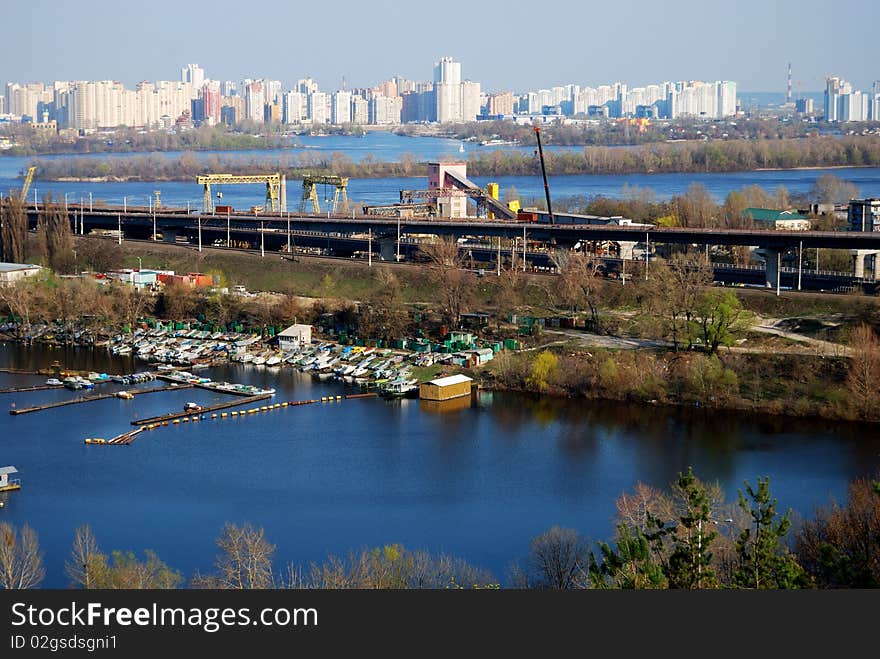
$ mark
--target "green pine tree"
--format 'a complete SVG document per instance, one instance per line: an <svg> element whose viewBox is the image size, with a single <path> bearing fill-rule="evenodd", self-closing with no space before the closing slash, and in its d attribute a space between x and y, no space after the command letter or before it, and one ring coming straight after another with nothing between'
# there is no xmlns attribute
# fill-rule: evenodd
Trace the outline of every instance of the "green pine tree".
<svg viewBox="0 0 880 659"><path fill-rule="evenodd" d="M621 524L618 527L618 536L614 548L603 542L598 543L601 561L591 554L589 571L591 584L594 588L649 589L666 589L669 585L665 573L663 550L665 538L674 532L675 527L664 523L649 513L647 513L647 531Z"/></svg>
<svg viewBox="0 0 880 659"><path fill-rule="evenodd" d="M717 536L717 532L708 530L711 524L715 523L710 517L711 508L708 494L705 487L694 475L690 466L686 474L679 473L677 485L683 499L684 509L679 518L680 523L675 541L675 546L670 557L667 575L671 588L698 589L714 588L718 586L717 578L712 565L712 554L709 550L712 542Z"/></svg>
<svg viewBox="0 0 880 659"><path fill-rule="evenodd" d="M749 515L753 523L742 530L736 542L739 565L733 576L734 585L741 588L760 589L786 589L803 587L807 582L805 572L783 544L783 540L791 525L789 514L779 516L776 509L777 500L771 497L768 477L762 480L759 476L757 490L745 481L746 494L739 490L739 507Z"/></svg>

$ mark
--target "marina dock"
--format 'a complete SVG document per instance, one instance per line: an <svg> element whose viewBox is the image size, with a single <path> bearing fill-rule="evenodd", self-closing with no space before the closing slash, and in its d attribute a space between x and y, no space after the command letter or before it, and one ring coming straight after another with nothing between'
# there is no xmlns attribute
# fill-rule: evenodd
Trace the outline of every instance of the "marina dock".
<svg viewBox="0 0 880 659"><path fill-rule="evenodd" d="M190 411L176 412L142 419L138 419L131 421L131 425L142 426L171 421L182 418L188 418L195 415L201 415L228 408L244 405L266 399L271 398L273 394L266 393L239 399L230 402L217 404L203 407L196 411Z"/></svg>
<svg viewBox="0 0 880 659"><path fill-rule="evenodd" d="M44 384L42 385L38 385L23 387L16 387L0 388L0 394L17 393L47 390L64 388L64 384L56 385L48 385Z"/></svg>
<svg viewBox="0 0 880 659"><path fill-rule="evenodd" d="M25 408L13 409L8 412L12 415L18 415L42 411L54 408L70 405L90 402L117 397L116 393L100 393L81 397L69 400L55 402L42 405ZM193 385L187 384L179 384L176 386L168 386L142 390L129 390L132 395L138 395L190 388Z"/></svg>

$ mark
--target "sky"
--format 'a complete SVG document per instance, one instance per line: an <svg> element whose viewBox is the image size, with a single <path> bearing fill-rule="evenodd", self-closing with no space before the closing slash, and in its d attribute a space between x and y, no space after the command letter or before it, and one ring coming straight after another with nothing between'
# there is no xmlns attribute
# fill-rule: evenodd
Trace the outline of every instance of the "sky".
<svg viewBox="0 0 880 659"><path fill-rule="evenodd" d="M739 0L733 1L651 0L601 1L437 0L433 2L377 0L315 2L266 0L262 2L161 0L134 3L127 0L23 0L4 2L0 12L0 81L117 80L132 88L140 80L177 80L187 62L201 65L210 79L237 81L263 77L281 80L285 89L309 74L327 92L340 88L344 76L347 88L373 85L396 74L417 80L432 80L432 65L447 55L462 63L462 78L481 81L483 91L523 91L570 83L593 86L621 81L635 86L668 80L734 80L740 91L785 91L787 63L792 61L795 92L823 90L825 75L839 75L863 90L880 77L880 61L876 54L876 27L880 22L880 2L868 0Z"/></svg>

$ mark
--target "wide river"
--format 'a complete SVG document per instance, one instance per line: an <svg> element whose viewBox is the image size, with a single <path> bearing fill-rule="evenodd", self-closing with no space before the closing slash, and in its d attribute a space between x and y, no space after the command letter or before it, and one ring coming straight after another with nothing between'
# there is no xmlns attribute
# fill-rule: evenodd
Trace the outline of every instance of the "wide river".
<svg viewBox="0 0 880 659"><path fill-rule="evenodd" d="M521 395L483 392L474 406L452 411L433 411L416 400L362 399L287 408L261 414L170 426L143 433L130 446L85 446L84 437L110 437L130 429L130 420L182 409L184 402L211 403L229 398L203 390L193 389L139 396L130 401L113 398L0 419L0 464L17 466L23 489L1 495L0 521L31 525L38 531L48 573L43 587L66 587L63 567L77 525L91 523L103 550L152 550L186 575L212 569L217 534L225 521L258 524L277 547L276 564L306 564L362 547L393 543L456 555L489 570L504 583L510 562L528 552L529 539L554 525L571 527L597 540L612 537L615 498L641 481L663 489L689 464L705 480L719 480L730 501L744 482L767 474L781 507L809 517L816 506L844 498L850 480L875 473L880 465L880 438L875 427L581 401L539 399ZM59 359L66 367L126 373L144 366L99 350L31 348L0 343L0 368L39 368ZM240 365L210 370L211 377L276 387L275 401L310 399L345 393L342 385L321 383L295 371ZM1 395L6 410L77 397L77 393L66 389ZM42 383L45 377L0 374L0 388ZM106 384L95 388L114 392L122 385Z"/></svg>
<svg viewBox="0 0 880 659"><path fill-rule="evenodd" d="M721 173L550 176L549 183L552 199L577 196L619 196L625 186L650 189L658 199L666 199L685 192L692 183L701 183L719 203L731 191L750 185L760 185L771 192L782 185L792 193L807 193L818 177L825 173L832 173L854 184L862 197L880 197L880 168L823 169ZM329 156L338 152L357 162L369 156L377 160L396 160L409 153L416 161L460 159L495 149L532 152L532 147L488 146L441 138L407 137L381 132L370 132L363 138L340 136L313 137L301 136L294 138L299 147L285 150L257 150L237 152L196 152L195 157L202 158L217 155L224 158L243 158L249 161L265 161L267 172L281 158L301 153ZM33 200L34 188L38 197L50 191L59 199L67 196L68 203L88 202L90 192L93 200L102 199L109 203L148 206L155 190L160 190L162 203L169 206L201 208L203 190L194 182L52 182L36 181L28 197ZM398 202L401 189L421 189L428 186L425 178L388 178L384 179L351 179L348 192L350 199L359 204L384 204ZM504 176L495 178L472 177L481 187L493 179L500 184L502 195L513 192L526 206L545 195L541 176ZM265 192L259 185L251 186L227 186L213 190L223 192L222 203L242 210L264 202ZM20 189L22 182L20 176L33 159L20 157L0 157L0 190ZM292 212L299 209L300 192L294 180L288 184L288 207ZM84 156L42 156L47 159L79 157L106 159L125 157L131 154L92 154ZM322 190L318 192L325 210L333 189ZM548 147L548 150L582 151L582 147ZM162 157L177 158L181 152L165 152Z"/></svg>

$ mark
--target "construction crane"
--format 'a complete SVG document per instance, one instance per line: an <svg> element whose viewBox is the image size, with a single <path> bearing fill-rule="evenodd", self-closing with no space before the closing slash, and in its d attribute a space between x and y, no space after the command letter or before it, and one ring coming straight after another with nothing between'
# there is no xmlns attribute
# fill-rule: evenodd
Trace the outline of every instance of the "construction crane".
<svg viewBox="0 0 880 659"><path fill-rule="evenodd" d="M202 213L207 214L213 213L214 207L211 192L211 185L244 184L264 183L266 187L266 200L265 207L274 212L286 212L286 177L278 172L274 174L248 175L214 174L197 177L197 183L204 186L204 192Z"/></svg>
<svg viewBox="0 0 880 659"><path fill-rule="evenodd" d="M25 180L20 193L20 201L24 204L27 200L27 195L31 186L36 168L35 166L30 166L28 170L26 175Z"/></svg>
<svg viewBox="0 0 880 659"><path fill-rule="evenodd" d="M545 164L540 134L540 129L538 126L534 126L534 131L536 135L538 149L545 191L548 215L550 224L555 224L551 203L549 186L546 173Z"/></svg>
<svg viewBox="0 0 880 659"><path fill-rule="evenodd" d="M348 211L348 200L347 193L348 177L343 177L332 175L303 175L303 187L300 208L300 212L304 212L307 203L311 203L314 213L317 214L321 212L317 191L317 185L333 185L335 189L332 206L332 212L335 213L339 210L346 212Z"/></svg>

